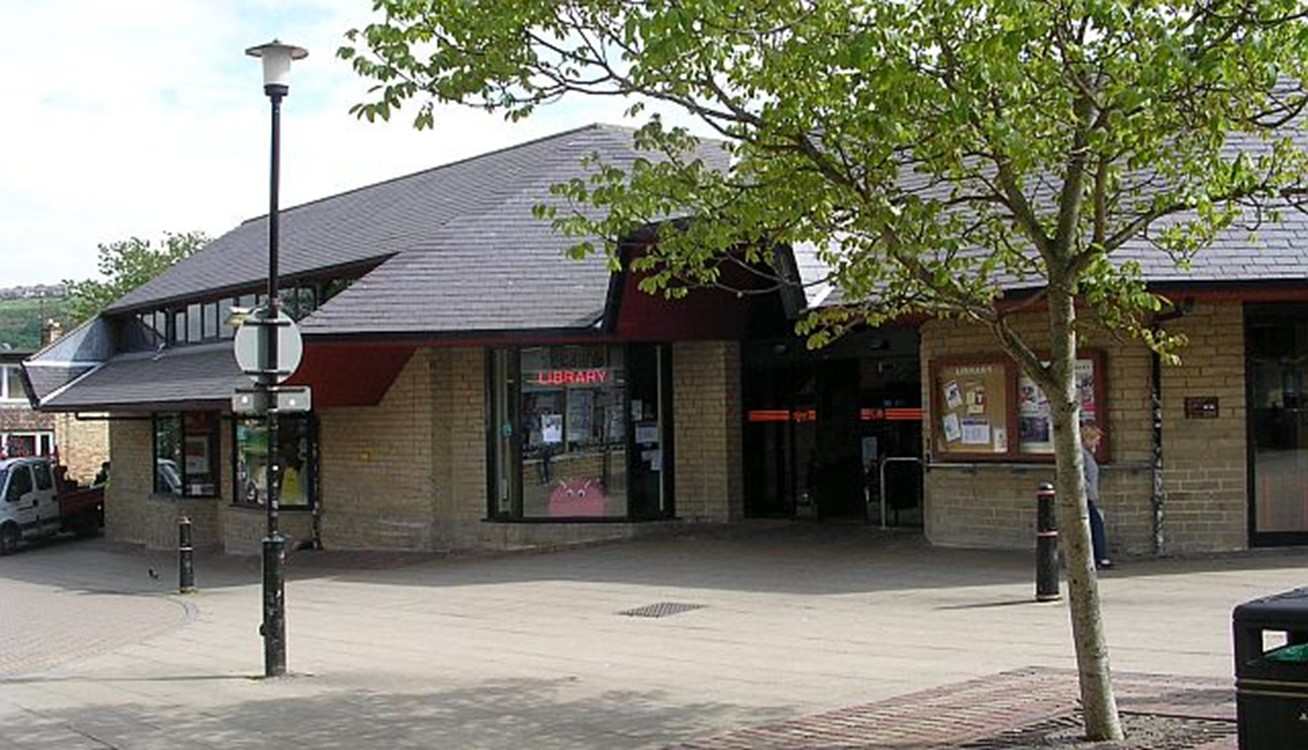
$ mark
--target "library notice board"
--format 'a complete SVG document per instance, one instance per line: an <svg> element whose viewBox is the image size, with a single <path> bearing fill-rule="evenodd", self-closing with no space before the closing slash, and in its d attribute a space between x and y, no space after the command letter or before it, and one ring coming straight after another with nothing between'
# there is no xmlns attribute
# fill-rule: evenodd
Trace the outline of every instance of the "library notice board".
<svg viewBox="0 0 1308 750"><path fill-rule="evenodd" d="M938 455L954 457L967 456L996 456L1009 454L1010 382L1009 366L1005 360L997 358L993 360L958 363L941 363L936 368L933 398L936 404L933 431Z"/></svg>

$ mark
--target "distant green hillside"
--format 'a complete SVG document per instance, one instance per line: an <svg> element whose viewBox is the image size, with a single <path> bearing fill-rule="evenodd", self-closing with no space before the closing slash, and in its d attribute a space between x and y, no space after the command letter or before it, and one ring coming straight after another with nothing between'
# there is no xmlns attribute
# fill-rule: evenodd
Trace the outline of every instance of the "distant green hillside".
<svg viewBox="0 0 1308 750"><path fill-rule="evenodd" d="M62 297L43 297L39 298L0 299L0 348L8 348L16 350L34 350L40 347L40 333L42 321L48 317L63 321L66 317L66 300Z"/></svg>

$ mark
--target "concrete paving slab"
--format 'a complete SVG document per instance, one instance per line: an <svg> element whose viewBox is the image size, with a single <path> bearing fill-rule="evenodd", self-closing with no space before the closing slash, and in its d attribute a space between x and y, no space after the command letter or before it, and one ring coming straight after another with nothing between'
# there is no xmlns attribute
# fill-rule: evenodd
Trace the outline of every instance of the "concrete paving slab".
<svg viewBox="0 0 1308 750"><path fill-rule="evenodd" d="M1031 554L935 549L918 539L862 527L796 526L717 534L704 533L534 554L464 558L305 551L291 555L287 590L289 678L263 681L258 560L209 555L197 559L198 595L174 595L175 566L166 555L99 541L50 545L0 560L0 601L24 603L3 609L1 633L32 653L0 673L0 747L268 747L288 744L319 747L621 748L666 747L918 694L989 681L1002 694L1000 675L1026 669L1073 669L1066 604L1035 605ZM1174 675L1231 684L1230 610L1241 601L1304 584L1308 558L1293 551L1178 560L1125 561L1101 580L1107 630L1117 672ZM658 603L691 603L701 607L656 618L631 617L622 612ZM61 621L59 606L85 606L89 613ZM52 627L59 637L31 642L24 634ZM1065 678L1051 688L1075 697ZM100 644L79 652L71 644Z"/></svg>

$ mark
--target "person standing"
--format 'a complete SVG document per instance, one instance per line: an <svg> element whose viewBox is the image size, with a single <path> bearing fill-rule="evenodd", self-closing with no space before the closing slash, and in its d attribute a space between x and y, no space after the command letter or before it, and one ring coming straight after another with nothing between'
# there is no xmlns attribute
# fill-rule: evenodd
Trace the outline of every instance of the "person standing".
<svg viewBox="0 0 1308 750"><path fill-rule="evenodd" d="M110 475L111 465L109 461L104 461L94 478L91 486L96 487L107 486L110 479Z"/></svg>
<svg viewBox="0 0 1308 750"><path fill-rule="evenodd" d="M1097 506L1100 497L1099 486L1099 468L1095 454L1102 438L1102 432L1095 425L1085 424L1081 428L1082 454L1087 503L1094 559L1097 570L1111 568L1113 564L1108 555L1106 535L1103 515Z"/></svg>

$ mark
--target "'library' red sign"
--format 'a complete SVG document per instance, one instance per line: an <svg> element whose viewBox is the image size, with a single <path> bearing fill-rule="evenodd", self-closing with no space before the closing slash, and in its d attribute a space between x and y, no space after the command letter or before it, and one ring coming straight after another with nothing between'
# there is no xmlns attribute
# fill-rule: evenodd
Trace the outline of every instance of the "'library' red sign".
<svg viewBox="0 0 1308 750"><path fill-rule="evenodd" d="M531 384L545 386L599 384L607 383L608 371L602 368L593 368L591 369L563 370L544 370L535 372L530 379Z"/></svg>

